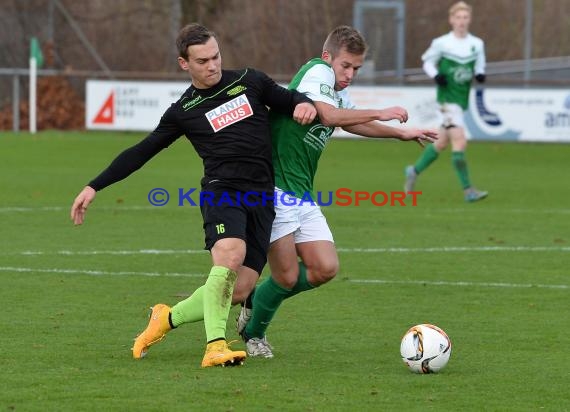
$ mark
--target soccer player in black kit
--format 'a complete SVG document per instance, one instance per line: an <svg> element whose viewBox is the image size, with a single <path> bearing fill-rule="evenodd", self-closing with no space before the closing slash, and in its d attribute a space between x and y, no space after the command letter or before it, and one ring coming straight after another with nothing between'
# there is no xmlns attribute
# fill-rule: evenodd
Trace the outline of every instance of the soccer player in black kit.
<svg viewBox="0 0 570 412"><path fill-rule="evenodd" d="M132 352L135 359L145 357L149 347L163 338L167 332L181 324L204 320L207 342L206 350L201 367L241 365L246 357L245 351L232 351L226 341L226 324L232 301L232 293L238 278L257 279L265 264L274 213L273 203L274 181L268 113L268 108L291 115L299 124L310 124L317 114L310 99L300 93L288 90L278 85L264 73L253 69L235 70L222 70L219 47L214 34L203 26L195 23L183 27L176 41L179 53L178 61L181 68L191 74L192 84L180 99L164 113L156 129L140 142L119 154L108 167L79 193L71 207L71 218L77 226L83 223L86 211L98 191L129 176L162 150L170 145L182 135L186 135L203 161L204 176L201 182L201 191L214 193L209 201L201 202L201 210L204 222L205 246L210 251L213 265L205 283L188 298L171 307L164 304L153 305L148 326L135 340Z"/></svg>

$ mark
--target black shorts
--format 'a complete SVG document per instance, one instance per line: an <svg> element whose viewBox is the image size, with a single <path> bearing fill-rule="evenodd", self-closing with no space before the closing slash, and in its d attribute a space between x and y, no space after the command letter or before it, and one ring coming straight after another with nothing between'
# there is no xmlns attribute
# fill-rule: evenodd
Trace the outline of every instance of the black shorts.
<svg viewBox="0 0 570 412"><path fill-rule="evenodd" d="M205 249L210 250L219 239L228 238L238 238L244 240L246 244L246 254L243 265L261 273L267 261L267 255L269 247L272 225L275 215L273 198L274 192L261 193L257 192L241 192L234 189L218 188L201 191L200 205L204 223L205 239Z"/></svg>

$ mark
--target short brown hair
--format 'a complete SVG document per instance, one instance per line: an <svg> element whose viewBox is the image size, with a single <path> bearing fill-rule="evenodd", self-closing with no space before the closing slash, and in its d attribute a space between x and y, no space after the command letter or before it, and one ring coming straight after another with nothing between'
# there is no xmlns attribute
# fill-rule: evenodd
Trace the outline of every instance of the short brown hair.
<svg viewBox="0 0 570 412"><path fill-rule="evenodd" d="M193 45L204 44L211 38L215 37L215 33L198 23L190 23L182 28L179 33L176 40L176 45L178 49L179 56L186 60L188 59L188 47Z"/></svg>
<svg viewBox="0 0 570 412"><path fill-rule="evenodd" d="M462 10L466 11L470 13L472 12L472 7L463 1L459 1L451 6L449 10L449 16L453 15L457 12Z"/></svg>
<svg viewBox="0 0 570 412"><path fill-rule="evenodd" d="M363 37L358 30L346 25L336 27L333 31L332 30L329 34L323 45L323 51L328 51L333 57L345 47L348 53L356 55L362 55L366 53L368 47Z"/></svg>

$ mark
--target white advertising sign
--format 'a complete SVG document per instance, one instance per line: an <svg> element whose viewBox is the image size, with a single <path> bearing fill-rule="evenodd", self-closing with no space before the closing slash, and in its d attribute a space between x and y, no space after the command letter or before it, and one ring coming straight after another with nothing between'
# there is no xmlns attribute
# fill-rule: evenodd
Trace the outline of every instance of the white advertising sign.
<svg viewBox="0 0 570 412"><path fill-rule="evenodd" d="M190 85L190 82L146 82L124 81L110 81L88 80L86 88L86 129L152 131L157 125L162 115L169 106L179 98Z"/></svg>
<svg viewBox="0 0 570 412"><path fill-rule="evenodd" d="M564 142L570 142L570 90L536 89L481 89L472 89L470 100L469 109L464 115L468 138L476 140ZM360 108L384 108L392 106L401 106L407 109L409 113L408 126L421 127L439 127L440 123L437 107L435 87L351 87L350 92L352 101ZM336 134L343 137L350 135L341 131Z"/></svg>
<svg viewBox="0 0 570 412"><path fill-rule="evenodd" d="M465 114L465 121L468 138L476 140L557 142L570 142L570 89L518 89L474 88L471 93L469 109ZM151 131L155 128L164 112L189 86L191 82L150 82L89 80L87 84L86 99L86 129ZM409 111L409 120L405 126L438 128L440 124L435 87L393 87L351 86L349 90L352 100L358 108L384 108L392 106L402 106ZM334 136L352 136L338 128Z"/></svg>

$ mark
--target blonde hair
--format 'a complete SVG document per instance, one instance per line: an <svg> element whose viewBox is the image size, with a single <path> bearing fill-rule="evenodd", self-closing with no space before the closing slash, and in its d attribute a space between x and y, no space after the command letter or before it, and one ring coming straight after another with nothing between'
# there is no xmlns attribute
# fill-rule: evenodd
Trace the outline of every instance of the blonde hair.
<svg viewBox="0 0 570 412"><path fill-rule="evenodd" d="M354 28L346 25L342 25L337 27L331 32L329 34L323 45L323 51L328 51L334 58L344 47L348 53L356 55L364 55L366 52L368 47L366 42L360 32Z"/></svg>
<svg viewBox="0 0 570 412"><path fill-rule="evenodd" d="M459 1L452 5L449 10L449 16L453 16L456 12L464 10L470 13L472 12L472 7L463 1Z"/></svg>

